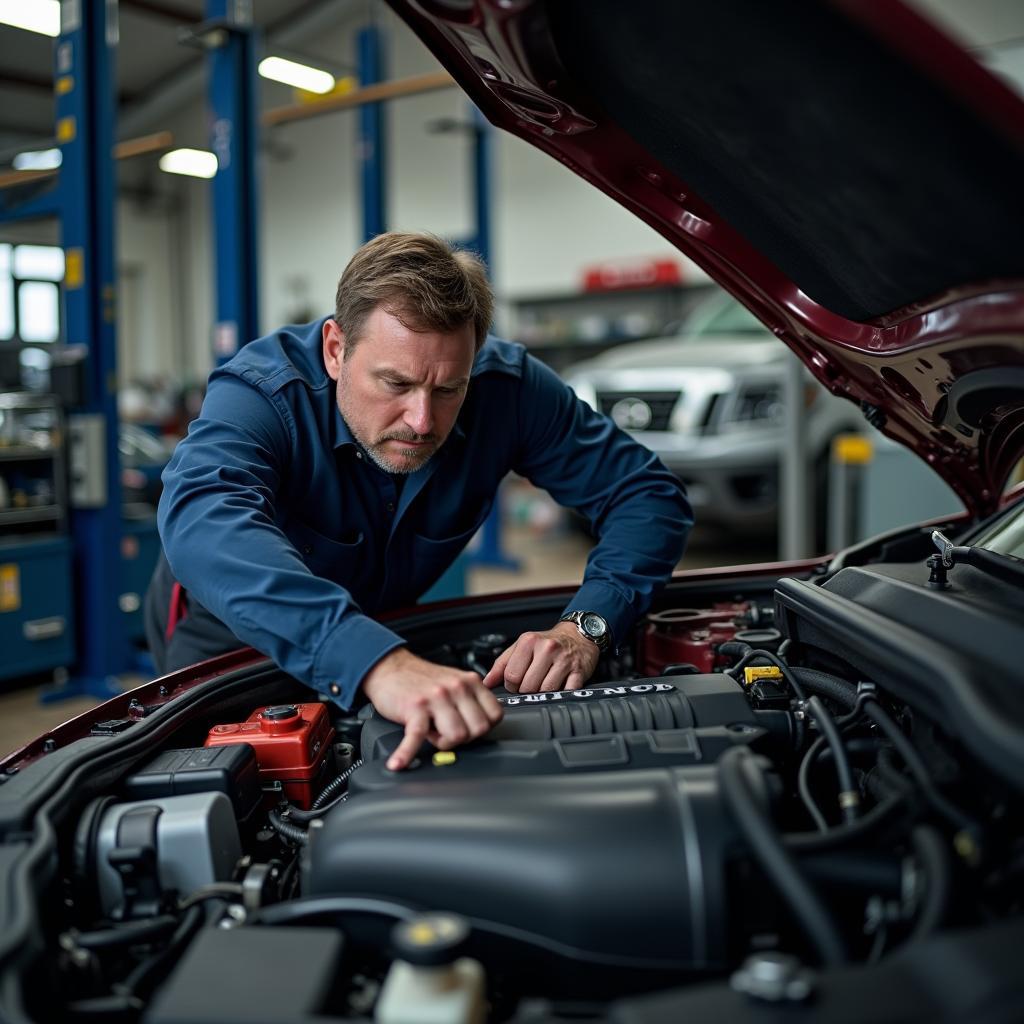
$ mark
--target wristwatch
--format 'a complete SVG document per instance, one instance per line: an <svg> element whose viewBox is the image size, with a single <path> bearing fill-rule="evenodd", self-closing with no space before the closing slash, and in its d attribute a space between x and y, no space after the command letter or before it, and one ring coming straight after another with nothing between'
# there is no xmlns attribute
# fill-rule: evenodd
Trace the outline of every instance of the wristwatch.
<svg viewBox="0 0 1024 1024"><path fill-rule="evenodd" d="M610 631L607 621L598 613L591 611L575 611L565 614L560 618L559 622L571 622L575 624L580 634L597 645L602 654L610 648Z"/></svg>

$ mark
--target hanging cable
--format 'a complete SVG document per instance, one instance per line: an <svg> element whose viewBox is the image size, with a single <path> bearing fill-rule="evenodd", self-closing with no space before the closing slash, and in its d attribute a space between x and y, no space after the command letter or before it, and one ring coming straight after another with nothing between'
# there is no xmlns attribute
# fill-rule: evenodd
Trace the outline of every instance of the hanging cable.
<svg viewBox="0 0 1024 1024"><path fill-rule="evenodd" d="M755 799L744 773L747 765L756 766L751 753L744 747L737 747L726 752L718 762L721 791L732 817L758 862L794 914L803 931L825 964L830 967L847 962L845 943L829 912L800 870L772 823Z"/></svg>

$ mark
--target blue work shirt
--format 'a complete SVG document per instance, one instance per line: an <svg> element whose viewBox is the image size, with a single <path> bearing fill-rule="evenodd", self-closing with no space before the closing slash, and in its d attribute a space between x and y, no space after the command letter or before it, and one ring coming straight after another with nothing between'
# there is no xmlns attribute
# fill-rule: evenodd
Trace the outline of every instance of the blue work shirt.
<svg viewBox="0 0 1024 1024"><path fill-rule="evenodd" d="M412 604L433 584L475 534L492 507L501 479L513 470L591 520L600 539L588 558L584 581L566 610L594 610L606 618L614 638L621 641L680 559L693 516L679 481L647 450L577 398L557 376L518 345L489 337L476 357L467 396L450 436L432 458L397 487L393 476L377 467L354 439L337 406L335 385L322 364L322 321L286 327L250 343L211 376L203 408L165 470L157 523L174 578L242 641L272 658L283 670L349 707L365 674L403 639L370 616Z"/></svg>

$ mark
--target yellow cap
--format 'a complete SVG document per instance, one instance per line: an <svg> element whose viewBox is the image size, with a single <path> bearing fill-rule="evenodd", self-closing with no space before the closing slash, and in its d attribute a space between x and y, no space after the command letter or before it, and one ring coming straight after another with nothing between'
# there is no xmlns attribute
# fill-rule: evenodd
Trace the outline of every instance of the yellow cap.
<svg viewBox="0 0 1024 1024"><path fill-rule="evenodd" d="M777 666L771 665L766 666L747 666L744 670L744 680L746 685L750 686L758 680L763 679L779 680L783 679L783 673Z"/></svg>
<svg viewBox="0 0 1024 1024"><path fill-rule="evenodd" d="M832 449L832 457L835 462L846 464L854 464L861 465L870 462L873 456L873 448L871 440L867 437L856 434L843 434L834 439Z"/></svg>
<svg viewBox="0 0 1024 1024"><path fill-rule="evenodd" d="M427 921L417 921L412 924L407 933L409 940L416 945L428 945L433 943L438 937L435 928Z"/></svg>
<svg viewBox="0 0 1024 1024"><path fill-rule="evenodd" d="M432 764L435 766L447 766L455 763L457 759L457 755L452 751L437 751L432 758Z"/></svg>

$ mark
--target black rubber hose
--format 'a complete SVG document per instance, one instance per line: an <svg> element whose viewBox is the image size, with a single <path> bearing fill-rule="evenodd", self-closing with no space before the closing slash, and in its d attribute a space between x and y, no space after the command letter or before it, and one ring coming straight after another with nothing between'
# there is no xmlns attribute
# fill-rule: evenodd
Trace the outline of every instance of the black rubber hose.
<svg viewBox="0 0 1024 1024"><path fill-rule="evenodd" d="M325 915L351 913L390 917L400 921L408 920L419 912L406 905L378 899L354 897L314 897L303 899L298 899L261 908L249 916L247 924L272 926L292 923Z"/></svg>
<svg viewBox="0 0 1024 1024"><path fill-rule="evenodd" d="M807 700L805 707L818 726L819 730L832 752L836 767L840 790L838 798L842 816L847 823L858 818L859 792L854 781L847 753L844 747L840 733L831 715L818 696L813 696Z"/></svg>
<svg viewBox="0 0 1024 1024"><path fill-rule="evenodd" d="M117 946L151 941L172 930L178 923L178 919L170 915L162 915L146 920L126 922L116 927L80 933L69 933L75 945L83 949L96 950Z"/></svg>
<svg viewBox="0 0 1024 1024"><path fill-rule="evenodd" d="M920 825L914 828L911 837L914 852L922 868L926 884L922 906L910 938L914 940L924 938L937 930L945 918L948 908L953 876L951 858L948 846L939 830L930 825Z"/></svg>
<svg viewBox="0 0 1024 1024"><path fill-rule="evenodd" d="M826 742L823 735L816 739L805 755L800 764L798 772L798 791L800 798L819 831L824 832L828 830L828 823L818 807L810 791L809 775L812 764L824 747Z"/></svg>
<svg viewBox="0 0 1024 1024"><path fill-rule="evenodd" d="M119 994L145 996L148 987L158 978L160 972L178 960L181 951L202 925L204 918L204 912L201 906L195 905L185 911L176 930L163 950L145 961L133 970L122 985L118 986Z"/></svg>
<svg viewBox="0 0 1024 1024"><path fill-rule="evenodd" d="M840 825L825 832L790 833L783 836L784 846L795 853L818 851L835 848L870 837L876 831L904 814L906 804L902 796L890 794L854 823Z"/></svg>
<svg viewBox="0 0 1024 1024"><path fill-rule="evenodd" d="M724 642L718 647L717 652L720 656L734 658L742 659L753 652L754 648L746 642L733 640Z"/></svg>
<svg viewBox="0 0 1024 1024"><path fill-rule="evenodd" d="M875 700L868 700L864 706L865 714L877 725L891 743L910 771L931 806L957 828L969 831L977 838L981 831L975 822L937 790L922 759L909 740L885 709Z"/></svg>
<svg viewBox="0 0 1024 1024"><path fill-rule="evenodd" d="M821 671L799 667L794 667L792 671L806 688L810 691L833 700L849 709L853 709L857 705L858 693L856 685L842 678Z"/></svg>
<svg viewBox="0 0 1024 1024"><path fill-rule="evenodd" d="M243 887L240 883L222 882L203 886L191 893L180 901L178 905L178 910L183 911L194 905L207 901L218 899L239 902L243 896Z"/></svg>
<svg viewBox="0 0 1024 1024"><path fill-rule="evenodd" d="M280 814L275 810L271 810L267 816L271 825L280 835L299 845L306 845L308 842L308 835L307 831L284 820Z"/></svg>
<svg viewBox="0 0 1024 1024"><path fill-rule="evenodd" d="M744 774L747 765L756 766L747 748L733 748L725 753L718 762L721 791L731 815L758 862L794 914L802 929L824 964L832 967L847 962L845 943L828 910L802 874L796 862L784 845L773 824L758 805Z"/></svg>
<svg viewBox="0 0 1024 1024"><path fill-rule="evenodd" d="M887 746L880 750L874 767L871 773L886 793L895 793L909 797L915 790L914 780L900 770L895 763L896 758L892 746Z"/></svg>
<svg viewBox="0 0 1024 1024"><path fill-rule="evenodd" d="M847 851L840 850L806 854L799 861L801 871L814 882L846 890L853 888L897 899L902 895L904 875L902 860L891 853L879 853L861 850Z"/></svg>

